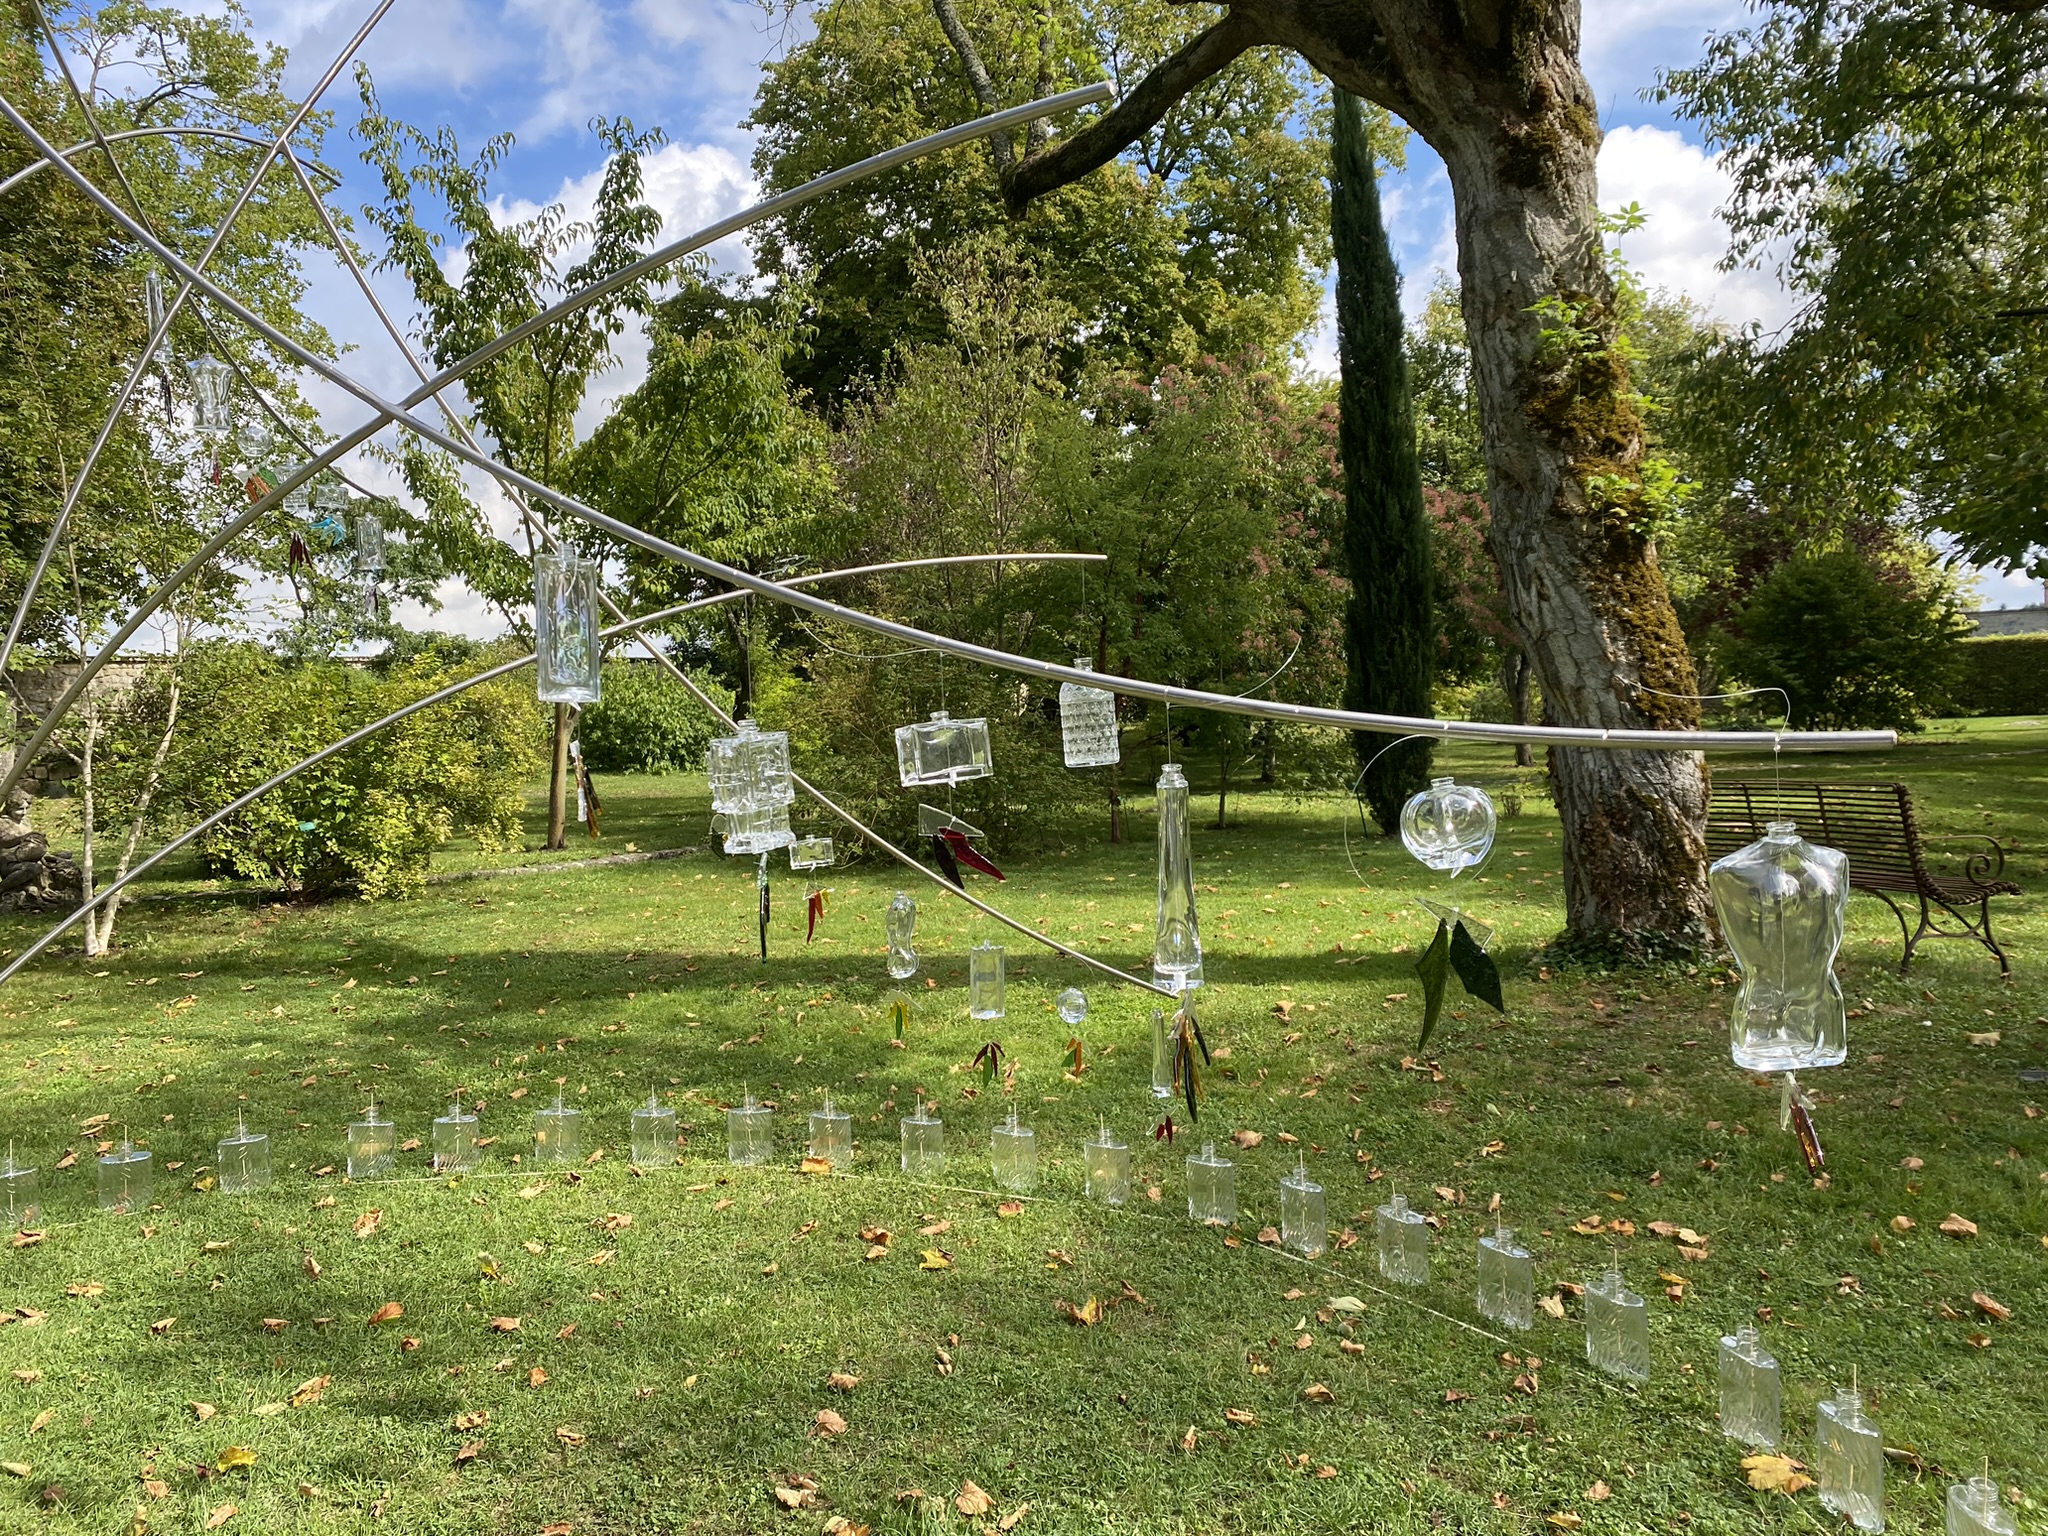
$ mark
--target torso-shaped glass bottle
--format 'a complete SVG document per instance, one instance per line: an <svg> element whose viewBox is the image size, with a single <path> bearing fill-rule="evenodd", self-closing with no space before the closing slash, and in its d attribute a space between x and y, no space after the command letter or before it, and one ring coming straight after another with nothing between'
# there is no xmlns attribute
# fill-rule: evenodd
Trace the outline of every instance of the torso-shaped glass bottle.
<svg viewBox="0 0 2048 1536"><path fill-rule="evenodd" d="M851 1164L853 1144L850 1115L837 1109L828 1095L821 1109L812 1111L809 1117L809 1157L827 1162L835 1168L843 1168Z"/></svg>
<svg viewBox="0 0 2048 1536"><path fill-rule="evenodd" d="M1060 709L1065 767L1086 768L1116 764L1120 759L1115 696L1110 691L1068 681L1060 688ZM1094 671L1089 658L1076 658L1074 665L1079 670Z"/></svg>
<svg viewBox="0 0 2048 1536"><path fill-rule="evenodd" d="M346 1135L348 1178L355 1180L389 1176L393 1170L396 1141L394 1124L381 1116L378 1106L371 1104L362 1120L349 1123Z"/></svg>
<svg viewBox="0 0 2048 1536"><path fill-rule="evenodd" d="M1997 1483L1988 1476L1979 1476L1949 1487L1946 1502L1946 1536L2015 1536L2016 1520L2013 1511L2003 1505Z"/></svg>
<svg viewBox="0 0 2048 1536"><path fill-rule="evenodd" d="M98 1203L101 1210L122 1214L146 1208L152 1196L153 1159L149 1150L137 1146L125 1136L118 1145L98 1158Z"/></svg>
<svg viewBox="0 0 2048 1536"><path fill-rule="evenodd" d="M969 1015L977 1020L1001 1019L1005 1013L1005 950L1001 945L980 944L971 948L969 974Z"/></svg>
<svg viewBox="0 0 2048 1536"><path fill-rule="evenodd" d="M1415 1286L1427 1285L1429 1277L1429 1240L1427 1226L1421 1213L1410 1208L1405 1195L1395 1192L1388 1202L1375 1209L1378 1266L1382 1277L1394 1283Z"/></svg>
<svg viewBox="0 0 2048 1536"><path fill-rule="evenodd" d="M565 1103L559 1092L552 1105L536 1110L532 1116L533 1138L533 1162L544 1165L557 1165L575 1162L581 1158L581 1115L578 1109Z"/></svg>
<svg viewBox="0 0 2048 1536"><path fill-rule="evenodd" d="M203 436L216 439L224 437L231 428L230 400L233 378L233 368L208 354L193 360L186 365L194 396L195 411L194 430Z"/></svg>
<svg viewBox="0 0 2048 1536"><path fill-rule="evenodd" d="M673 1107L661 1104L656 1093L650 1090L648 1100L633 1111L630 1124L632 1163L644 1167L668 1165L676 1157L677 1115Z"/></svg>
<svg viewBox="0 0 2048 1536"><path fill-rule="evenodd" d="M1781 1374L1777 1360L1762 1346L1755 1326L1744 1323L1733 1335L1721 1336L1719 1347L1720 1418L1723 1435L1740 1443L1775 1451L1781 1436Z"/></svg>
<svg viewBox="0 0 2048 1536"><path fill-rule="evenodd" d="M1647 1381L1651 1372L1646 1300L1628 1288L1618 1268L1612 1267L1585 1286L1586 1358L1597 1368L1624 1380Z"/></svg>
<svg viewBox="0 0 2048 1536"><path fill-rule="evenodd" d="M1400 834L1405 848L1427 868L1456 877L1459 872L1485 860L1496 830L1496 813L1489 796L1480 788L1458 785L1450 777L1433 778L1430 788L1410 797L1400 815Z"/></svg>
<svg viewBox="0 0 2048 1536"><path fill-rule="evenodd" d="M1028 1193L1035 1188L1038 1171L1038 1155L1034 1130L1019 1123L1014 1106L1009 1110L1008 1118L993 1129L991 1149L993 1175L998 1187L1015 1192Z"/></svg>
<svg viewBox="0 0 2048 1536"><path fill-rule="evenodd" d="M986 718L954 719L942 709L929 720L897 728L895 735L899 760L899 775L902 786L951 785L992 775L992 759Z"/></svg>
<svg viewBox="0 0 2048 1536"><path fill-rule="evenodd" d="M1163 1009L1154 1009L1152 1014L1150 1090L1154 1098L1167 1099L1172 1097L1174 1090L1173 1062L1175 1039L1168 1012Z"/></svg>
<svg viewBox="0 0 2048 1536"><path fill-rule="evenodd" d="M601 657L597 562L584 559L573 545L564 544L553 550L543 550L534 555L535 622L537 691L540 702L582 705L599 701L601 690Z"/></svg>
<svg viewBox="0 0 2048 1536"><path fill-rule="evenodd" d="M1831 965L1841 943L1849 886L1848 857L1839 851L1805 842L1791 821L1770 822L1765 837L1713 863L1708 881L1724 936L1743 974L1734 1003L1731 1055L1738 1066L1765 1074L1840 1064L1846 1058L1846 1016L1843 996Z"/></svg>
<svg viewBox="0 0 2048 1536"><path fill-rule="evenodd" d="M1179 993L1201 987L1203 979L1202 956L1194 892L1188 808L1188 783L1179 764L1164 764L1157 785L1157 827L1158 849L1154 981Z"/></svg>
<svg viewBox="0 0 2048 1536"><path fill-rule="evenodd" d="M1309 1258L1319 1257L1326 1248L1328 1231L1324 1188L1307 1176L1304 1164L1298 1161L1297 1169L1280 1181L1281 1231L1283 1244Z"/></svg>
<svg viewBox="0 0 2048 1536"><path fill-rule="evenodd" d="M1233 1162L1218 1156L1212 1143L1205 1142L1200 1153L1186 1158L1186 1170L1189 1215L1191 1220L1207 1225L1229 1226L1235 1223L1237 1214Z"/></svg>
<svg viewBox="0 0 2048 1536"><path fill-rule="evenodd" d="M886 914L885 924L888 946L888 974L894 979L907 979L917 973L919 963L915 947L917 908L916 900L908 892L896 891Z"/></svg>
<svg viewBox="0 0 2048 1536"><path fill-rule="evenodd" d="M771 1161L773 1153L772 1132L772 1111L755 1100L749 1091L744 1095L743 1104L727 1109L729 1163L742 1166L762 1165Z"/></svg>
<svg viewBox="0 0 2048 1536"><path fill-rule="evenodd" d="M943 1124L940 1118L927 1112L926 1106L920 1102L913 1115L904 1117L899 1121L901 1169L904 1173L914 1178L936 1178L943 1172L944 1162Z"/></svg>
<svg viewBox="0 0 2048 1536"><path fill-rule="evenodd" d="M35 1227L41 1218L39 1176L37 1167L17 1162L11 1142L4 1161L0 1163L0 1218L10 1230Z"/></svg>
<svg viewBox="0 0 2048 1536"><path fill-rule="evenodd" d="M250 1133L239 1116L236 1133L217 1142L218 1188L223 1195L251 1194L269 1188L272 1182L270 1137L261 1133Z"/></svg>
<svg viewBox="0 0 2048 1536"><path fill-rule="evenodd" d="M1494 1232L1478 1238L1476 1308L1481 1315L1502 1326L1527 1331L1533 1327L1533 1263L1531 1253L1516 1242L1514 1230L1498 1223Z"/></svg>
<svg viewBox="0 0 2048 1536"><path fill-rule="evenodd" d="M435 1173L467 1173L478 1167L481 1159L479 1118L475 1113L464 1109L458 1094L445 1115L435 1119L431 1125L430 1155Z"/></svg>
<svg viewBox="0 0 2048 1536"><path fill-rule="evenodd" d="M1085 1190L1088 1197L1112 1206L1122 1206L1128 1199L1131 1175L1130 1149L1102 1124L1095 1138L1083 1143Z"/></svg>
<svg viewBox="0 0 2048 1536"><path fill-rule="evenodd" d="M1858 1388L1838 1388L1835 1398L1821 1400L1816 1410L1815 1461L1821 1505L1863 1531L1881 1532L1885 1525L1883 1505L1883 1444L1878 1426L1865 1412Z"/></svg>

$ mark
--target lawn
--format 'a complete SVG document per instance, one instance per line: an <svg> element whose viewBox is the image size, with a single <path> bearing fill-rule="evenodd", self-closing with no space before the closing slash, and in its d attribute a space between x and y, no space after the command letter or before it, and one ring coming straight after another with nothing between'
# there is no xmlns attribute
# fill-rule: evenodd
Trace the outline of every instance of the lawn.
<svg viewBox="0 0 2048 1536"><path fill-rule="evenodd" d="M920 891L923 975L900 1047L886 1018L881 919L896 882L876 861L839 869L816 942L804 944L801 878L780 873L770 963L755 959L753 869L713 854L436 883L417 901L304 907L199 896L131 908L112 959L47 958L7 987L0 1130L45 1171L45 1236L0 1252L0 1530L192 1533L229 1505L233 1532L533 1533L915 1531L1086 1533L1809 1531L1832 1525L1813 1495L1752 1492L1716 1422L1715 1339L1750 1319L1785 1366L1786 1451L1807 1460L1816 1397L1855 1374L1897 1455L1887 1481L1893 1529L1938 1531L1947 1482L1983 1468L2032 1499L2023 1529L2047 1501L2048 1089L2019 1075L2048 1064L2048 733L2039 722L1967 722L1873 759L1785 760L1788 775L1908 779L1935 829L2000 835L2029 894L1997 904L2015 983L1973 944L1931 944L1902 981L1895 919L1858 896L1839 972L1854 1006L1849 1064L1814 1078L1829 1176L1817 1185L1776 1123L1777 1095L1728 1063L1725 969L1552 974L1531 953L1559 927L1557 826L1540 800L1503 824L1498 852L1465 899L1500 926L1509 1015L1461 999L1417 1059L1422 873L1393 843L1345 841L1335 799L1234 793L1234 826L1195 832L1209 981L1200 998L1215 1062L1198 1126L1166 1145L1147 1086L1150 1001L1012 940L1008 1018L976 1027L964 1015L965 950L996 925ZM1576 1298L1525 1336L1499 1337L1472 1309L1473 1245L1495 1197L1535 1253L1540 1295L1586 1279L1612 1255L1652 1304L1653 1378L1638 1389L1590 1370ZM1134 842L1020 859L985 896L1124 966L1150 955L1152 825L1140 801ZM436 1180L416 1149L387 1181L344 1180L343 1127L374 1096L412 1139L461 1087L493 1139L478 1175ZM705 846L700 781L607 780L608 836L589 853ZM94 1210L92 1116L129 1126L159 1159L153 1208L126 1218ZM1436 1221L1430 1286L1396 1295L1375 1274L1370 1210L1399 1188ZM1260 1243L1297 1154L1327 1188L1334 1247L1314 1265ZM1236 1132L1240 1224L1228 1234L1186 1221L1181 1159ZM274 1138L277 1187L251 1199L209 1192L213 1144L241 1111ZM1040 1190L1007 1214L988 1177L988 1132L1013 1103L1040 1138ZM1138 1188L1121 1212L1082 1198L1079 1142L1105 1120L1133 1144ZM922 1096L938 1103L950 1146L945 1184L912 1184L897 1171L895 1122ZM827 1178L800 1174L802 1115L828 1092L856 1116L854 1166ZM677 1166L641 1173L626 1158L627 1113L652 1090L677 1105L685 1136ZM573 1172L532 1167L529 1113L560 1091L582 1111L587 1162ZM727 1167L721 1107L749 1090L777 1106L777 1165ZM1052 999L1078 981L1091 999L1078 1078ZM1013 1097L969 1064L993 1033L1016 1066ZM1503 754L1462 751L1453 764L1498 778ZM37 925L7 918L0 946L16 951ZM450 870L522 862L453 852Z"/></svg>

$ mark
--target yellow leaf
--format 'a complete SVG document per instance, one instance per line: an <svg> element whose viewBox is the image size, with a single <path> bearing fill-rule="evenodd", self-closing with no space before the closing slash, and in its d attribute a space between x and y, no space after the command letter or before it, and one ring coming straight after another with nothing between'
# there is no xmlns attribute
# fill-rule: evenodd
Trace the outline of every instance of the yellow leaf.
<svg viewBox="0 0 2048 1536"><path fill-rule="evenodd" d="M203 1524L203 1530L214 1530L225 1524L239 1512L237 1506L231 1503L215 1507L209 1512Z"/></svg>
<svg viewBox="0 0 2048 1536"><path fill-rule="evenodd" d="M1556 1529L1566 1531L1578 1531L1582 1526L1583 1522L1580 1516L1570 1511L1559 1511L1546 1516L1546 1523Z"/></svg>
<svg viewBox="0 0 2048 1536"><path fill-rule="evenodd" d="M1057 1303L1058 1312L1069 1321L1085 1326L1093 1326L1100 1322L1104 1314L1102 1305L1098 1298L1090 1296L1086 1302L1078 1306L1063 1299Z"/></svg>
<svg viewBox="0 0 2048 1536"><path fill-rule="evenodd" d="M573 1447L584 1445L587 1437L585 1433L570 1426L565 1425L556 1427L554 1432L555 1438L563 1444Z"/></svg>
<svg viewBox="0 0 2048 1536"><path fill-rule="evenodd" d="M321 1375L304 1381L296 1387L290 1396L290 1405L295 1408L305 1406L318 1401L331 1381L331 1375Z"/></svg>
<svg viewBox="0 0 2048 1536"><path fill-rule="evenodd" d="M29 1427L28 1433L32 1435L38 1433L57 1418L57 1409L45 1409L36 1416Z"/></svg>
<svg viewBox="0 0 2048 1536"><path fill-rule="evenodd" d="M1978 1235L1978 1228L1975 1223L1957 1213L1951 1212L1939 1225L1939 1230L1945 1234L1957 1237L1973 1237Z"/></svg>
<svg viewBox="0 0 2048 1536"><path fill-rule="evenodd" d="M1319 1403L1335 1403L1334 1393L1325 1383L1315 1382L1304 1388L1301 1393L1302 1400Z"/></svg>
<svg viewBox="0 0 2048 1536"><path fill-rule="evenodd" d="M1760 1453L1742 1459L1741 1466L1749 1486L1760 1491L1777 1491L1791 1495L1813 1485L1813 1479L1805 1474L1802 1463L1782 1455Z"/></svg>
<svg viewBox="0 0 2048 1536"><path fill-rule="evenodd" d="M231 1445L222 1451L215 1462L217 1470L224 1472L252 1467L258 1459L254 1451L244 1447Z"/></svg>
<svg viewBox="0 0 2048 1536"><path fill-rule="evenodd" d="M806 1156L800 1161L799 1170L802 1175L829 1175L833 1170L833 1164L829 1158Z"/></svg>
<svg viewBox="0 0 2048 1536"><path fill-rule="evenodd" d="M610 1249L596 1251L590 1256L587 1262L592 1266L601 1266L607 1263L616 1256L616 1250Z"/></svg>
<svg viewBox="0 0 2048 1536"><path fill-rule="evenodd" d="M1000 1518L997 1523L998 1532L1008 1533L1014 1530L1031 1508L1031 1504L1027 1502Z"/></svg>
<svg viewBox="0 0 2048 1536"><path fill-rule="evenodd" d="M404 1317L403 1305L395 1301L387 1301L366 1319L366 1326L373 1327Z"/></svg>
<svg viewBox="0 0 2048 1536"><path fill-rule="evenodd" d="M489 1420L488 1410L476 1410L455 1415L452 1421L453 1427L460 1433L483 1427Z"/></svg>
<svg viewBox="0 0 2048 1536"><path fill-rule="evenodd" d="M828 1378L828 1387L837 1391L852 1392L858 1386L860 1378L856 1375L840 1372L832 1372Z"/></svg>
<svg viewBox="0 0 2048 1536"><path fill-rule="evenodd" d="M287 1405L280 1401L273 1401L258 1406L252 1410L253 1415L259 1417L267 1417L279 1415L287 1411Z"/></svg>
<svg viewBox="0 0 2048 1536"><path fill-rule="evenodd" d="M11 1461L0 1462L0 1469L17 1478L27 1478L32 1475L33 1469L32 1465L27 1463Z"/></svg>
<svg viewBox="0 0 2048 1536"><path fill-rule="evenodd" d="M1225 1410L1224 1417L1227 1423L1241 1427L1249 1427L1255 1425L1257 1421L1255 1413L1249 1410L1234 1408Z"/></svg>
<svg viewBox="0 0 2048 1536"><path fill-rule="evenodd" d="M225 1252L231 1249L233 1240L213 1240L204 1242L202 1246L203 1254L210 1255Z"/></svg>
<svg viewBox="0 0 2048 1536"><path fill-rule="evenodd" d="M81 1298L89 1298L96 1297L104 1293L104 1284L94 1281L66 1285L66 1296Z"/></svg>
<svg viewBox="0 0 2048 1536"><path fill-rule="evenodd" d="M920 1269L931 1271L945 1270L952 1267L952 1261L946 1253L937 1249L927 1249L922 1251Z"/></svg>
<svg viewBox="0 0 2048 1536"><path fill-rule="evenodd" d="M966 1480L954 1500L955 1509L962 1515L971 1518L988 1514L994 1507L994 1500L971 1480Z"/></svg>

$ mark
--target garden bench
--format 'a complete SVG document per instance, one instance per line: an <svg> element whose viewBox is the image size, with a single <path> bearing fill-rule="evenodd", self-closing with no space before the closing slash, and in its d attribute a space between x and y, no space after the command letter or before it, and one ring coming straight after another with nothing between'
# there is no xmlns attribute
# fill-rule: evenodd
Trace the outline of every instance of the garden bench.
<svg viewBox="0 0 2048 1536"><path fill-rule="evenodd" d="M2010 962L1993 934L1988 902L1993 895L2020 893L2018 884L2004 877L2005 850L1995 839L1983 834L1940 836L1921 833L1907 787L1900 783L1829 784L1718 779L1713 783L1707 830L1708 856L1716 859L1762 837L1769 821L1792 820L1807 839L1847 853L1851 888L1879 896L1897 915L1906 942L1900 968L1905 975L1918 944L1926 937L1974 938L1998 959L2002 974L2010 976ZM1940 876L1927 867L1926 846L1937 843L1983 844L1965 855L1960 876ZM1901 899L1919 902L1919 926L1910 932Z"/></svg>

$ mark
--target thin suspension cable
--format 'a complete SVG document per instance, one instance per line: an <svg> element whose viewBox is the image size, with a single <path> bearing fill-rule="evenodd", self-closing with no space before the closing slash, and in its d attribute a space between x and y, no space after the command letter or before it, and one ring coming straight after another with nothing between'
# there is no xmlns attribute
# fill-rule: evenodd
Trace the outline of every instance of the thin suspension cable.
<svg viewBox="0 0 2048 1536"><path fill-rule="evenodd" d="M101 137L108 142L119 143L142 138L196 136L226 140L257 148L268 147L273 141L262 137L223 129L191 125L138 128L103 133ZM0 197L10 192L36 174L52 167L52 161L39 157L0 182ZM99 145L99 139L88 139L59 152L62 158L69 160ZM338 186L342 178L325 166L313 161L312 166L322 177Z"/></svg>

